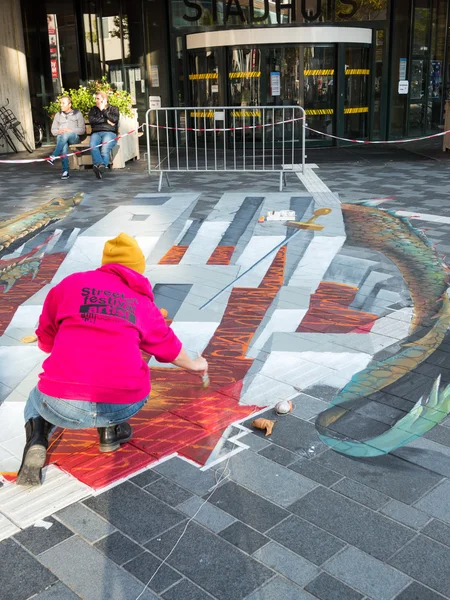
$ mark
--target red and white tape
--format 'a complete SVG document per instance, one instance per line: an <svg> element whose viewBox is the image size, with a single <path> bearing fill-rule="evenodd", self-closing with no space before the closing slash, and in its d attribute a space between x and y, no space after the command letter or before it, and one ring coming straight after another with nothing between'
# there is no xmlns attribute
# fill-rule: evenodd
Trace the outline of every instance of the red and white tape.
<svg viewBox="0 0 450 600"><path fill-rule="evenodd" d="M342 141L366 145L383 144L400 144L421 141L438 137L448 134L450 134L450 130L437 133L426 136L416 138L412 138L395 140L373 140L375 141L353 139L341 137L318 131L306 125L305 126L306 129L322 136Z"/></svg>

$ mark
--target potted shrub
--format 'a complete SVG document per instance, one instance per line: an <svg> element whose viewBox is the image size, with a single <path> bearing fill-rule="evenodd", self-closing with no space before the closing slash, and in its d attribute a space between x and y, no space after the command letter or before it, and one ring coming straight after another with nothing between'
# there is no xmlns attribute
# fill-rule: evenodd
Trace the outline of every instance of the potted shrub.
<svg viewBox="0 0 450 600"><path fill-rule="evenodd" d="M110 105L118 107L121 115L128 117L134 117L131 98L130 94L126 91L122 90L118 90L106 80L106 75L99 81L91 81L85 86L81 85L76 89L63 90L57 97L55 101L51 102L48 106L44 107L48 115L53 119L55 114L59 111L59 99L65 95L69 95L72 99L72 108L80 110L87 122L89 109L95 105L94 95L99 91L105 91L108 95L108 101Z"/></svg>

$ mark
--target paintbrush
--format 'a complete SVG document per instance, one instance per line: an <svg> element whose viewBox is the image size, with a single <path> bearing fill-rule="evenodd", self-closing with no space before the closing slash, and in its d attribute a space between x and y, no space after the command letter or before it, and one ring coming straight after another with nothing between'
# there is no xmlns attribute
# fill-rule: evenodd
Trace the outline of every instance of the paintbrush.
<svg viewBox="0 0 450 600"><path fill-rule="evenodd" d="M208 373L206 372L202 377L202 387L205 389L209 387L210 383L210 381ZM198 357L201 357L201 355L198 351Z"/></svg>

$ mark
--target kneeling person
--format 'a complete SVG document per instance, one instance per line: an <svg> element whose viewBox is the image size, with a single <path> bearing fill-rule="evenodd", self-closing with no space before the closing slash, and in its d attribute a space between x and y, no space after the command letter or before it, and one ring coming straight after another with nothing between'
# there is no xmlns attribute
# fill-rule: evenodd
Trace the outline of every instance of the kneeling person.
<svg viewBox="0 0 450 600"><path fill-rule="evenodd" d="M145 268L145 258L136 241L124 233L105 243L101 267L95 270L71 274L51 289L45 300L37 331L39 348L50 355L44 362L38 385L31 392L25 407L26 445L17 481L18 485L41 485L41 470L45 463L49 437L55 426L70 429L98 428L101 453L115 451L132 437L132 428L126 421L138 412L147 401L150 391L150 369L141 356L141 350L153 355L160 362L170 363L201 376L207 375L208 363L202 356L192 360L173 331L166 323L154 301L151 285L143 275Z"/></svg>

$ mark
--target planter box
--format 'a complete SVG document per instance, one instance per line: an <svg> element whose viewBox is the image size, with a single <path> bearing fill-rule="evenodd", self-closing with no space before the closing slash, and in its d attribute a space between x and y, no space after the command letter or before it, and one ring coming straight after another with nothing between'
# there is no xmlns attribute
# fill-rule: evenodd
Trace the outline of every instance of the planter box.
<svg viewBox="0 0 450 600"><path fill-rule="evenodd" d="M138 134L137 127L138 129L137 111L133 108L134 118L126 117L121 115L119 122L119 136L135 129L134 133L119 140L111 153L112 169L124 168L126 162L133 159L137 160L140 158ZM75 170L84 168L87 166L92 166L92 159L90 151L83 152L85 153L70 157L70 168ZM84 141L70 146L70 151L82 150L90 145L90 135L88 135Z"/></svg>

